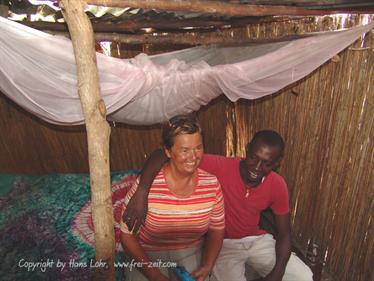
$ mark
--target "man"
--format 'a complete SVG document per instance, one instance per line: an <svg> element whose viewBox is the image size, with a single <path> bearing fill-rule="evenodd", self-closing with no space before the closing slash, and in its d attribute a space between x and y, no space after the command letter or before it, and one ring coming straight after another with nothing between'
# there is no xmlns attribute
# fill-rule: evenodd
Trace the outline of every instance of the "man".
<svg viewBox="0 0 374 281"><path fill-rule="evenodd" d="M244 159L210 155L204 155L199 167L216 176L221 184L225 203L225 219L226 223L225 236L222 248L213 271L217 281L245 281L245 264L247 264L262 277L258 280L270 281L291 280L297 281L312 280L312 272L303 262L294 255L291 255L291 233L288 192L286 183L282 177L273 171L279 165L283 155L284 147L284 142L281 136L274 131L264 130L256 133L246 149L247 155ZM144 207L147 195L147 188L152 181L151 179L156 173L166 159L160 151L151 156L146 164L142 174L143 187L128 207L128 212L124 214L124 218L131 229L135 225L135 232L145 216L146 211ZM277 232L276 240L258 226L261 212L270 207L274 214Z"/></svg>

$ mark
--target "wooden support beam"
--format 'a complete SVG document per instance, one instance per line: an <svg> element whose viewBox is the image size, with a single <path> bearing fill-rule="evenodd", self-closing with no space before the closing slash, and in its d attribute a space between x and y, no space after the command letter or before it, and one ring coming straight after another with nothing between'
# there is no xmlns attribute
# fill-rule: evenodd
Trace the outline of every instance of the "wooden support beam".
<svg viewBox="0 0 374 281"><path fill-rule="evenodd" d="M102 22L98 23L93 22L92 25L94 32L109 33L146 33L141 29L151 28L157 31L179 31L188 28L190 30L202 30L217 29L233 27L243 27L250 24L257 24L269 22L280 22L290 20L290 17L246 17L242 18L235 18L228 20L198 20L200 19L192 20L188 19L182 20L175 20L159 18L152 20L137 19L121 20L121 22L115 23ZM39 30L60 31L67 31L67 26L65 23L61 23L37 21L20 21L20 23ZM297 18L301 20L303 18Z"/></svg>
<svg viewBox="0 0 374 281"><path fill-rule="evenodd" d="M101 98L100 94L98 70L97 69L92 27L90 22L84 11L85 3L80 0L61 0L60 5L64 17L68 25L72 40L77 68L77 80L78 94L80 98L84 115L87 130L88 152L90 176L92 211L92 216L95 236L96 260L98 262L105 263L106 266L99 266L95 268L95 280L115 281L114 258L115 245L114 232L114 221L110 180L109 157L109 147L110 127L106 120L106 110L104 102Z"/></svg>
<svg viewBox="0 0 374 281"><path fill-rule="evenodd" d="M281 6L259 5L235 4L224 2L200 0L188 0L182 1L172 0L168 1L162 0L87 0L87 3L92 5L114 7L124 8L128 7L137 8L162 10L186 12L205 13L214 13L232 16L267 16L271 15L284 16L296 16L319 15L323 15L330 14L331 12L316 10L308 10L303 8L291 6Z"/></svg>
<svg viewBox="0 0 374 281"><path fill-rule="evenodd" d="M1 0L0 3L0 16L6 18L8 17L8 13L9 9L8 6L3 4Z"/></svg>
<svg viewBox="0 0 374 281"><path fill-rule="evenodd" d="M213 44L226 45L251 44L270 43L280 42L303 38L311 36L307 34L297 35L291 35L269 38L236 38L225 34L215 33L214 37L210 31L209 33L172 33L164 35L159 35L155 36L151 35L128 35L109 33L95 33L94 37L96 41L112 41L131 45L138 44L176 44L192 46L199 45L215 45ZM68 32L49 32L55 35L69 36Z"/></svg>

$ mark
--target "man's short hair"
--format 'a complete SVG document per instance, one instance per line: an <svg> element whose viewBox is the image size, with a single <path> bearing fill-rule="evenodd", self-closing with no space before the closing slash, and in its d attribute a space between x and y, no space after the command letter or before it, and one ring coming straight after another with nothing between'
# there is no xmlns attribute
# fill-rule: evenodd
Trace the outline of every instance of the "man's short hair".
<svg viewBox="0 0 374 281"><path fill-rule="evenodd" d="M270 130L263 130L256 132L252 139L247 145L246 149L247 153L254 144L260 142L269 146L276 147L280 148L281 155L282 157L285 146L285 144L283 138L276 131Z"/></svg>

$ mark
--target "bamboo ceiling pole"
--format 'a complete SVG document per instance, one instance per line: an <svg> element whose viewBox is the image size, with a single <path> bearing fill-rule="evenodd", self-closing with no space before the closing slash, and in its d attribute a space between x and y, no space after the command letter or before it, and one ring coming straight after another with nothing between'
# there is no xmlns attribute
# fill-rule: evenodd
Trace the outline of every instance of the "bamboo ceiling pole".
<svg viewBox="0 0 374 281"><path fill-rule="evenodd" d="M192 20L188 19L155 19L157 18L147 20L141 19L126 19L119 22L109 23L108 22L92 23L92 25L94 32L120 33L133 32L138 32L145 28L150 28L162 31L173 31L182 29L187 27L191 30L195 29L201 31L220 28L241 27L251 24L257 24L269 22L281 22L290 21L289 17L247 17L243 18L235 18L228 20L200 20L196 19ZM39 30L62 31L67 31L67 27L65 23L34 21L20 21L20 23Z"/></svg>
<svg viewBox="0 0 374 281"><path fill-rule="evenodd" d="M297 35L291 35L274 38L234 38L228 35L212 34L211 33L205 34L199 34L201 33L193 34L183 33L163 35L156 36L148 35L127 35L108 33L96 33L94 36L96 41L114 41L127 44L180 44L196 46L197 45L211 45L218 44L222 45L253 44L259 44L281 42L309 37L312 36L307 34Z"/></svg>
<svg viewBox="0 0 374 281"><path fill-rule="evenodd" d="M253 44L259 44L281 42L309 37L313 35L307 34L300 34L283 36L271 38L237 38L233 37L228 34L210 33L172 33L165 35L161 34L156 36L150 35L127 35L112 33L94 33L94 39L98 41L113 41L131 45L138 44L180 44L196 46L197 45L207 45L218 44L222 45ZM69 33L65 32L61 32L45 31L51 34L65 36L69 37Z"/></svg>
<svg viewBox="0 0 374 281"><path fill-rule="evenodd" d="M109 147L110 127L106 120L106 110L104 102L101 98L100 93L98 72L96 62L96 56L94 45L93 33L91 24L83 9L87 5L82 0L63 0L59 3L68 26L72 40L77 68L77 79L78 93L80 98L85 119L87 133L92 207L92 215L94 227L96 254L96 261L99 266L95 268L95 280L115 280L114 269L114 253L115 249L114 228L114 224L111 189L110 184L109 153ZM107 263L106 267L100 265L100 261Z"/></svg>
<svg viewBox="0 0 374 281"><path fill-rule="evenodd" d="M112 7L126 8L126 7L161 10L190 12L205 13L215 13L233 16L262 16L275 15L279 16L284 15L292 16L323 15L329 14L332 12L315 10L309 10L302 8L290 6L281 6L259 5L236 4L216 1L194 0L177 1L175 0L168 1L162 0L87 0L87 3L92 5Z"/></svg>

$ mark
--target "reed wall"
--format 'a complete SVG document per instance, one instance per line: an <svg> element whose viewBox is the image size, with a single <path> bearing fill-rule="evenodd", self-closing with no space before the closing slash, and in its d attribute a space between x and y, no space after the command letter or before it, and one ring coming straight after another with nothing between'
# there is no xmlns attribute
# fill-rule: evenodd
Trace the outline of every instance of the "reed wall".
<svg viewBox="0 0 374 281"><path fill-rule="evenodd" d="M289 185L292 209L292 219L294 234L299 242L305 246L312 241L320 246L320 252L326 264L326 269L333 275L335 280L374 281L374 272L372 268L374 260L374 226L373 222L374 204L374 73L373 33L364 43L359 42L353 47L341 53L337 62L330 61L307 78L282 92L256 101L241 101L235 104L233 112L237 137L235 154L244 155L245 145L256 130L271 128L280 132L286 140L286 152L280 171Z"/></svg>
<svg viewBox="0 0 374 281"><path fill-rule="evenodd" d="M1 93L0 98L0 173L33 174L62 173L89 173L88 164L86 133L84 126L55 126L42 121L19 107ZM111 170L116 171L128 169L140 169L146 157L154 150L161 147L161 133L159 125L149 126L131 126L119 123L110 122L111 129L110 148L110 156ZM213 153L225 153L225 142L226 132L225 127L226 115L221 113L226 111L227 101L224 97L219 97L208 106L201 109L198 114L204 130L204 134L216 137L206 140L206 151ZM213 119L218 123L212 122Z"/></svg>

